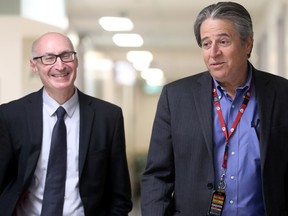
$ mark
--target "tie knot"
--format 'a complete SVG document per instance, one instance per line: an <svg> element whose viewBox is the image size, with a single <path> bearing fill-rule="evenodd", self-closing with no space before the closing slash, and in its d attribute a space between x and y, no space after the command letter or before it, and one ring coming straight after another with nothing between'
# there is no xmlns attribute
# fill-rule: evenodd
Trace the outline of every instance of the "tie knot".
<svg viewBox="0 0 288 216"><path fill-rule="evenodd" d="M57 118L59 119L63 119L65 114L66 114L66 111L65 110L61 105L56 111Z"/></svg>

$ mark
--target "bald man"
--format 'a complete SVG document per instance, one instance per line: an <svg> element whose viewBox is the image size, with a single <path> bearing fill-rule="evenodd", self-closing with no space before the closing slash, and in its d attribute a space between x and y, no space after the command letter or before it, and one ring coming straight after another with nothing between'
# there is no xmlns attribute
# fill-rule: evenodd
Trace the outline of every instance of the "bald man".
<svg viewBox="0 0 288 216"><path fill-rule="evenodd" d="M57 161L49 160L52 149L51 140L53 128L57 120L55 111L60 107L65 109L64 119L66 130L67 153L63 155L58 166L63 163L66 167L64 186L63 203L59 215L80 216L128 215L132 208L130 182L126 155L124 127L122 111L120 107L82 93L74 84L77 74L78 61L77 54L69 38L62 34L55 32L47 32L32 43L32 57L30 61L31 70L40 76L43 87L38 91L11 102L0 105L0 215L27 215L32 216L47 215L43 209L50 209L54 207L46 207L46 202L43 202L47 189L46 180L49 173L48 163ZM54 199L49 197L51 204Z"/></svg>

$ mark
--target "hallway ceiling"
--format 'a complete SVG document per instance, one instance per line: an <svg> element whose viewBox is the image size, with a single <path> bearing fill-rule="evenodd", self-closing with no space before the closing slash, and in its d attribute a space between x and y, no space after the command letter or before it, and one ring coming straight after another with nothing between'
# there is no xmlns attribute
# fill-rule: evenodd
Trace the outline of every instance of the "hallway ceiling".
<svg viewBox="0 0 288 216"><path fill-rule="evenodd" d="M66 0L67 14L70 25L70 29L77 32L82 39L88 39L96 50L104 53L111 58L115 60L125 60L127 51L132 50L146 50L152 52L154 59L151 66L160 68L165 72L168 82L200 71L198 70L205 70L201 55L201 50L196 44L193 31L194 20L201 9L216 1L168 0L73 0ZM125 16L130 18L134 24L134 28L131 32L140 34L144 40L144 45L140 48L121 48L116 46L112 41L112 36L115 32L107 32L102 29L98 22L99 18L103 16ZM265 8L265 3L269 0L239 0L238 2L245 6L249 11L252 17L255 26L260 18L258 17Z"/></svg>

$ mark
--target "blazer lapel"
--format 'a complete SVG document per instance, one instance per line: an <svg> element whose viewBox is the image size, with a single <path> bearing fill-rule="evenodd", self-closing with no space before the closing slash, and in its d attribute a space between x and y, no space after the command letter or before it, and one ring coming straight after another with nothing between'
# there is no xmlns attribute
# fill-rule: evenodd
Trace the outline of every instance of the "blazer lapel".
<svg viewBox="0 0 288 216"><path fill-rule="evenodd" d="M30 146L25 147L23 157L23 166L25 163L27 164L24 178L24 182L29 182L28 178L30 178L36 167L39 156L41 149L42 140L43 126L43 116L42 112L43 108L42 91L42 88L41 90L28 96L27 101L25 108L25 112L26 114L25 118L27 118L29 135L29 140L27 140L27 144Z"/></svg>
<svg viewBox="0 0 288 216"><path fill-rule="evenodd" d="M264 163L266 156L267 148L268 144L271 121L273 106L275 98L275 92L273 88L268 87L270 80L265 74L264 72L260 72L256 70L253 67L255 80L255 84L257 99L258 107L260 122L261 127L260 144L261 163L262 167L264 167Z"/></svg>
<svg viewBox="0 0 288 216"><path fill-rule="evenodd" d="M193 93L194 98L196 106L196 111L200 119L200 126L202 129L209 154L211 154L209 156L213 157L213 120L212 115L213 117L212 96L212 79L209 73L207 72L202 75L198 80L197 87L192 91Z"/></svg>
<svg viewBox="0 0 288 216"><path fill-rule="evenodd" d="M79 145L81 146L79 149L79 177L81 177L87 153L91 135L90 137L92 126L93 128L94 111L92 110L90 106L92 102L92 100L87 97L81 92L78 90L80 109L80 130Z"/></svg>

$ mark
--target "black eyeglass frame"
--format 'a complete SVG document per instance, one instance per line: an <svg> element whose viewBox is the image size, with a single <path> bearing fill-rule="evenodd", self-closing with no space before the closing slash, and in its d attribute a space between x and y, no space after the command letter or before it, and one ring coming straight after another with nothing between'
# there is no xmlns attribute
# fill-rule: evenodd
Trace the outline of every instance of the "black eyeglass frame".
<svg viewBox="0 0 288 216"><path fill-rule="evenodd" d="M51 65L55 64L55 62L56 62L58 57L59 57L62 62L67 63L71 62L75 60L75 55L76 57L77 52L73 51L67 51L63 52L57 55L55 54L50 54L41 56L33 57L33 61L34 60L40 59L42 64L45 65ZM53 63L48 63L48 64L43 62L43 57L49 57L47 56L55 57L55 60ZM64 60L61 58L63 58L65 54L71 54L72 60Z"/></svg>

